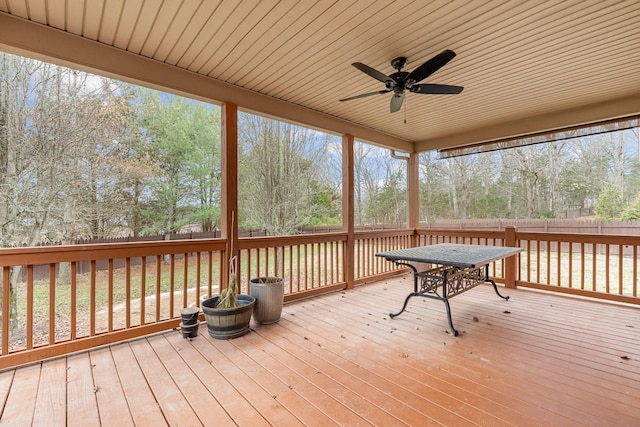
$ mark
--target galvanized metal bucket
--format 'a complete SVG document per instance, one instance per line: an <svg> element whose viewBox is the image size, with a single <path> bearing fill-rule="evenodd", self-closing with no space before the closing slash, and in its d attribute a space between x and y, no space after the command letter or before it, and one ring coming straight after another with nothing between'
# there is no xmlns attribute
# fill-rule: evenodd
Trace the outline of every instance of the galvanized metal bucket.
<svg viewBox="0 0 640 427"><path fill-rule="evenodd" d="M283 307L284 289L284 279L276 277L267 277L254 278L250 280L250 294L256 298L256 304L253 313L253 318L256 323L265 324L275 323L280 319Z"/></svg>

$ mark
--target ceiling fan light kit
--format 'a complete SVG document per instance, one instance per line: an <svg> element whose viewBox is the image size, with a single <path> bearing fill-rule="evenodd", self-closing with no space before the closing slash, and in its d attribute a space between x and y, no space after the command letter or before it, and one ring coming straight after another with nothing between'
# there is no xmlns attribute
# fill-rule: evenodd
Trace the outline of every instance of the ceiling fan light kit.
<svg viewBox="0 0 640 427"><path fill-rule="evenodd" d="M339 101L347 101L385 93L393 92L390 104L390 109L391 113L399 111L403 103L406 89L413 93L424 94L459 94L464 88L459 86L436 84L418 84L445 65L456 56L455 52L447 49L427 61L411 72L402 71L407 61L407 57L400 57L394 58L391 62L392 67L398 71L387 76L383 73L365 64L358 62L352 64L355 68L376 79L384 83L386 89L341 99Z"/></svg>

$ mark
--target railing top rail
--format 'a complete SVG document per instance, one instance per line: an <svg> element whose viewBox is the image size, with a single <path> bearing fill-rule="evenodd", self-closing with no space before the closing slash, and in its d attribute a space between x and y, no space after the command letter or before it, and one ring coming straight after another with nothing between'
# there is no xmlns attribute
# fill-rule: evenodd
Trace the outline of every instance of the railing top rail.
<svg viewBox="0 0 640 427"><path fill-rule="evenodd" d="M442 229L420 229L420 228L415 231L420 235L447 236L477 238L500 239L504 239L504 231L471 230L471 229L458 230Z"/></svg>
<svg viewBox="0 0 640 427"><path fill-rule="evenodd" d="M387 229L383 230L371 230L355 231L354 234L358 239L369 238L389 237L406 236L410 236L414 234L415 230L413 229Z"/></svg>
<svg viewBox="0 0 640 427"><path fill-rule="evenodd" d="M343 232L330 232L328 233L304 234L289 236L273 236L251 237L242 237L238 239L238 244L240 249L266 248L267 247L297 245L312 243L324 243L340 241L345 241L347 238L347 233Z"/></svg>
<svg viewBox="0 0 640 427"><path fill-rule="evenodd" d="M605 244L640 245L640 236L608 234L572 234L556 232L524 232L516 231L516 238L520 240L557 241L579 243L590 243Z"/></svg>
<svg viewBox="0 0 640 427"><path fill-rule="evenodd" d="M33 265L101 259L108 259L127 258L206 251L220 251L226 249L226 239L209 239L195 240L188 239L184 240L174 240L143 242L132 242L110 243L79 245L66 245L39 247L0 248L0 266Z"/></svg>

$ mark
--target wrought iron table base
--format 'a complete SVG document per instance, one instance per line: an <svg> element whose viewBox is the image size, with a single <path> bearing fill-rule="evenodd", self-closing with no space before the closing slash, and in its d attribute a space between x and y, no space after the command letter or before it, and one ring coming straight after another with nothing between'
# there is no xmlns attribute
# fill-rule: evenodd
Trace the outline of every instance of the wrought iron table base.
<svg viewBox="0 0 640 427"><path fill-rule="evenodd" d="M396 313L390 313L389 315L392 319L404 312L411 297L418 296L440 300L444 302L446 308L448 324L454 336L458 336L459 332L454 328L451 315L451 309L448 299L463 292L483 283L491 283L497 295L506 301L510 297L501 295L495 282L489 278L489 264L480 267L464 268L445 266L441 266L422 272L418 272L417 268L412 264L400 261L394 261L396 265L401 265L409 267L413 271L414 283L414 291L407 296L400 311ZM420 289L418 286L418 279L420 279ZM441 295L437 290L441 288Z"/></svg>

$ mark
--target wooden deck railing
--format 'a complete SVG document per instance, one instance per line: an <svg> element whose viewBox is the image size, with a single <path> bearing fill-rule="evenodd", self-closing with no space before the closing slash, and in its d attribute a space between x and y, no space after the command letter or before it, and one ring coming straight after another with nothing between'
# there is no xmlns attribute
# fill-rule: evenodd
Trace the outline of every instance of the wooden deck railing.
<svg viewBox="0 0 640 427"><path fill-rule="evenodd" d="M420 245L448 242L455 243L515 246L523 247L523 252L518 255L518 266L515 279L515 286L526 287L640 305L638 286L640 236L630 236L591 234L574 234L513 231L513 242L507 243L507 231L440 230L421 229L417 231L420 236ZM504 282L505 269L503 263L497 262L492 265L491 273L498 282Z"/></svg>
<svg viewBox="0 0 640 427"><path fill-rule="evenodd" d="M239 280L242 293L249 293L249 282L251 278L265 276L277 276L285 278L285 301L289 301L339 289L344 289L346 285L343 266L345 233L328 233L280 237L268 237L246 238L239 239L240 251Z"/></svg>
<svg viewBox="0 0 640 427"><path fill-rule="evenodd" d="M176 327L179 323L180 308L198 304L202 295L217 293L217 285L220 281L220 260L224 258L225 241L221 239L155 242L0 249L0 266L2 270L2 307L0 368L102 345ZM41 279L42 269L48 270L46 277Z"/></svg>
<svg viewBox="0 0 640 427"><path fill-rule="evenodd" d="M414 231L407 229L400 229L396 230L375 231L361 232L356 232L355 237L354 276L356 285L376 280L396 274L403 269L397 267L393 264L379 257L375 257L375 253L380 252L411 247Z"/></svg>
<svg viewBox="0 0 640 427"><path fill-rule="evenodd" d="M2 270L2 319L0 333L0 369L6 367L102 345L176 327L180 324L180 308L198 305L203 297L216 294L222 278L222 262L226 262L226 239L175 241L0 249L0 266ZM279 237L240 238L239 274L241 292L249 293L249 278L274 274L285 278L285 302L347 288L347 268L352 268L355 285L402 273L403 269L375 256L376 252L409 247L414 244L427 245L444 242L491 245L520 246L525 250L518 256L512 279L515 285L638 304L638 256L640 237L519 232L458 230L401 229L395 230L356 232L353 245L353 266L344 266L347 233L333 233ZM490 274L499 282L507 283L505 262L492 263Z"/></svg>
<svg viewBox="0 0 640 427"><path fill-rule="evenodd" d="M524 250L520 255L520 273L517 283L520 286L635 304L640 304L638 292L638 281L640 236L625 236L590 234L572 234L523 232L517 233L519 244Z"/></svg>

